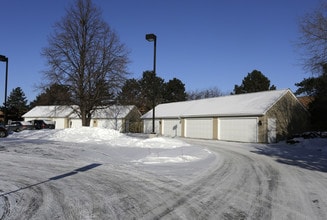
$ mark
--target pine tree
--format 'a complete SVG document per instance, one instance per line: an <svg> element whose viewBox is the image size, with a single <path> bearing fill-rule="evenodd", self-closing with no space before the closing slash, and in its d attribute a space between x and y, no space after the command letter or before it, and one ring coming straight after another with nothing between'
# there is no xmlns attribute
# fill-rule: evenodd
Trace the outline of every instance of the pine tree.
<svg viewBox="0 0 327 220"><path fill-rule="evenodd" d="M121 91L118 96L118 103L124 105L133 105L137 106L140 110L141 112L142 103L144 103L144 98L141 92L140 82L138 80L134 79L127 79Z"/></svg>
<svg viewBox="0 0 327 220"><path fill-rule="evenodd" d="M163 102L163 101L164 79L161 78L157 76L151 71L145 71L141 80L140 79L141 92L143 96L145 99L144 100L143 107L145 111L147 111L153 108L153 106L159 104Z"/></svg>
<svg viewBox="0 0 327 220"><path fill-rule="evenodd" d="M326 116L327 108L327 65L324 65L323 70L323 74L316 77L310 77L305 79L299 83L295 84L298 88L295 94L300 95L306 95L312 97L312 101L309 105L309 111L311 115L311 129L315 130L326 131L327 129L327 114Z"/></svg>
<svg viewBox="0 0 327 220"><path fill-rule="evenodd" d="M70 95L69 90L70 89L65 86L56 84L54 84L49 87L50 88L46 88L44 92L38 95L35 100L30 103L30 107L34 107L40 105L70 105L72 104L71 97L71 93Z"/></svg>
<svg viewBox="0 0 327 220"><path fill-rule="evenodd" d="M249 74L245 77L244 78L241 85L240 86L236 85L234 87L234 94L250 93L263 91L272 90L276 90L276 88L274 85L270 86L270 80L259 71L258 70L254 70L250 73L247 73Z"/></svg>
<svg viewBox="0 0 327 220"><path fill-rule="evenodd" d="M185 101L186 99L185 84L182 83L182 81L176 78L171 79L173 80L169 80L167 83L166 82L164 88L165 86L163 97L164 95L164 102L168 103L171 102Z"/></svg>
<svg viewBox="0 0 327 220"><path fill-rule="evenodd" d="M186 97L185 86L180 79L174 78L166 83L163 79L157 76L151 71L144 71L141 79L130 79L126 81L118 97L118 103L125 105L133 105L137 106L141 113L143 114L153 108L153 104L157 105L166 102L186 101Z"/></svg>
<svg viewBox="0 0 327 220"><path fill-rule="evenodd" d="M12 90L8 98L7 103L7 107L8 119L11 120L22 120L22 115L26 113L28 110L27 99L24 92L23 91L20 87L17 87Z"/></svg>

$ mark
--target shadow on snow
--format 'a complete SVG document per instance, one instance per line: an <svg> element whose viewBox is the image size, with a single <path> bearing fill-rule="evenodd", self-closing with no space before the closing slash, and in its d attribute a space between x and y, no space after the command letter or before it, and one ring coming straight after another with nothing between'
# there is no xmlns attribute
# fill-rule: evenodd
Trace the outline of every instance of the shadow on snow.
<svg viewBox="0 0 327 220"><path fill-rule="evenodd" d="M22 190L23 190L39 185L52 181L53 181L65 178L79 173L79 172L83 172L87 171L91 169L93 169L103 164L95 163L93 163L86 166L82 167L81 167L70 172L65 173L60 175L49 178L49 179L35 184L29 185L25 187L20 188L9 192L7 192L0 194L0 198L2 195L2 197L10 194L18 192Z"/></svg>
<svg viewBox="0 0 327 220"><path fill-rule="evenodd" d="M312 146L312 148L304 147L298 144L292 145L286 145L288 146L276 144L274 145L270 145L263 147L256 147L257 151L251 151L254 153L260 154L272 157L278 162L284 164L295 166L306 169L311 170L323 172L327 172L327 146L317 147Z"/></svg>

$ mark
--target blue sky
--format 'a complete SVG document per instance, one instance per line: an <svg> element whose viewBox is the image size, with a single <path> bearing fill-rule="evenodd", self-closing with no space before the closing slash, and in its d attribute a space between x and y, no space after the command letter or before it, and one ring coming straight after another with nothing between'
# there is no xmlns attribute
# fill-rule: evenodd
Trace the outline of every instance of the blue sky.
<svg viewBox="0 0 327 220"><path fill-rule="evenodd" d="M231 92L236 84L241 84L243 78L255 69L261 71L279 89L289 88L293 91L297 90L294 84L309 76L303 69L301 65L301 56L295 44L299 37L299 19L319 6L319 0L149 0L94 0L94 4L101 8L104 20L116 31L121 41L130 51L130 63L128 68L131 73L130 78L140 78L143 72L153 68L153 44L145 40L145 34L152 33L157 34L157 74L167 81L175 77L181 80L186 85L186 91L216 87L225 93ZM30 102L41 92L34 87L42 81L41 71L46 69L46 61L40 54L42 48L48 46L47 37L53 30L53 25L65 15L65 9L75 1L71 0L32 0L28 1L14 0L0 0L0 54L9 57L9 67L8 96L13 88L21 87ZM0 62L0 104L4 99L5 63Z"/></svg>

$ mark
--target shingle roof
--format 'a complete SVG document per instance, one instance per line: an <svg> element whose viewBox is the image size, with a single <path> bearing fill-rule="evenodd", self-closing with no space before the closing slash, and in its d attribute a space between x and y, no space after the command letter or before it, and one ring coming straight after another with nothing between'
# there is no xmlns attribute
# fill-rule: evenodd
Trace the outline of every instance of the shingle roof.
<svg viewBox="0 0 327 220"><path fill-rule="evenodd" d="M198 100L179 102L161 104L155 107L155 118L165 118L188 117L195 117L199 116L203 117L210 116L240 116L263 115L284 95L289 92L292 94L290 90L286 89L287 90L274 90L261 92L224 96L218 97ZM152 118L152 110L151 110L142 116L143 119Z"/></svg>

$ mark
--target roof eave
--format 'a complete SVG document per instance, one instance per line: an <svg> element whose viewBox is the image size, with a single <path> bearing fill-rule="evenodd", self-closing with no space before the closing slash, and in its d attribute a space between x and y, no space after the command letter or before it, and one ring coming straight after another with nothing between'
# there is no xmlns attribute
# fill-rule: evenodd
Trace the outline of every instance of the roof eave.
<svg viewBox="0 0 327 220"><path fill-rule="evenodd" d="M154 118L159 119L172 119L189 118L213 118L218 117L216 118L223 117L258 117L266 115L263 113L242 113L240 114L217 114L199 115L189 115L171 116L157 116ZM152 119L152 117L141 117L141 119Z"/></svg>

